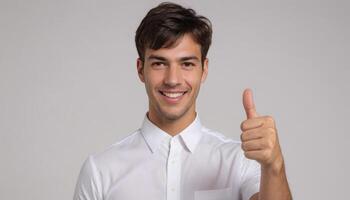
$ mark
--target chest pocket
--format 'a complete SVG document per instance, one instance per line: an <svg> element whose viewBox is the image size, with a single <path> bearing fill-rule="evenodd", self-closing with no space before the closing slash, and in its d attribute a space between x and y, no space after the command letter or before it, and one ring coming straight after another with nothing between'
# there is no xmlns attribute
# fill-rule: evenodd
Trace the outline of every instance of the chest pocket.
<svg viewBox="0 0 350 200"><path fill-rule="evenodd" d="M232 200L232 188L230 187L228 188L219 189L209 190L201 190L195 191L194 196L194 200Z"/></svg>

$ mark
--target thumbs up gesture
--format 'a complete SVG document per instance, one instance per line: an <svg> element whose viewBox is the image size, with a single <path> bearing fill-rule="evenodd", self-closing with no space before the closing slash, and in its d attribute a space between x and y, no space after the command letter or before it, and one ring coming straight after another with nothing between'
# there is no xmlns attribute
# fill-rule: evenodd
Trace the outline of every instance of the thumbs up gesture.
<svg viewBox="0 0 350 200"><path fill-rule="evenodd" d="M241 145L245 155L248 159L252 159L258 161L263 169L271 169L277 171L281 169L283 164L283 158L281 150L278 139L277 132L275 125L274 119L270 116L259 116L256 110L255 105L253 99L252 92L249 88L243 91L243 104L247 117L248 118L241 123L241 128L242 132L241 137L242 144Z"/></svg>

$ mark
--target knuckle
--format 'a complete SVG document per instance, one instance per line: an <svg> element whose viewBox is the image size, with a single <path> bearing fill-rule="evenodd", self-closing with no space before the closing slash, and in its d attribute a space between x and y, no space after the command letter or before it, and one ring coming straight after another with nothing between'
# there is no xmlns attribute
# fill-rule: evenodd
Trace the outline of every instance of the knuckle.
<svg viewBox="0 0 350 200"><path fill-rule="evenodd" d="M250 158L250 154L248 152L244 152L245 157Z"/></svg>
<svg viewBox="0 0 350 200"><path fill-rule="evenodd" d="M245 157L250 159L254 159L254 154L250 152L244 152Z"/></svg>
<svg viewBox="0 0 350 200"><path fill-rule="evenodd" d="M273 141L269 140L267 143L267 147L270 149L272 149L274 145Z"/></svg>
<svg viewBox="0 0 350 200"><path fill-rule="evenodd" d="M244 142L241 143L241 148L245 151L246 146Z"/></svg>
<svg viewBox="0 0 350 200"><path fill-rule="evenodd" d="M241 130L244 130L245 126L245 121L243 121L240 126Z"/></svg>
<svg viewBox="0 0 350 200"><path fill-rule="evenodd" d="M266 130L266 133L270 136L274 135L275 133L275 129L270 127L269 126Z"/></svg>
<svg viewBox="0 0 350 200"><path fill-rule="evenodd" d="M245 132L242 132L240 136L241 140L242 141L246 141L248 136L246 135L249 133Z"/></svg>
<svg viewBox="0 0 350 200"><path fill-rule="evenodd" d="M274 124L274 118L273 117L268 115L268 116L265 117L265 120L269 123Z"/></svg>

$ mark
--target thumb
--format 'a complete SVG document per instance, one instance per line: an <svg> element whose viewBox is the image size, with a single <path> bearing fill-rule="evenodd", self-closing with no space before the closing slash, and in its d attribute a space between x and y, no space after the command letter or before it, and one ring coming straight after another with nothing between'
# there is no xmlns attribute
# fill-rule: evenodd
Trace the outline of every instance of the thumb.
<svg viewBox="0 0 350 200"><path fill-rule="evenodd" d="M258 117L253 99L253 95L251 89L245 89L243 93L243 104L247 117L247 119L249 119L253 118Z"/></svg>

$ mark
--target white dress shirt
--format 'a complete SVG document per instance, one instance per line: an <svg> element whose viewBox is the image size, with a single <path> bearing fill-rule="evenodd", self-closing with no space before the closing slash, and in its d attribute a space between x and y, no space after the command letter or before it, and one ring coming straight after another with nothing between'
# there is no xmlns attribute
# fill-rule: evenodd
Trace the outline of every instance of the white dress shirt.
<svg viewBox="0 0 350 200"><path fill-rule="evenodd" d="M198 115L192 123L180 133L173 137L154 125L145 114L142 127L133 133L101 152L89 156L82 166L75 189L74 200L247 200L254 194L259 191L260 179L260 165L255 161L245 158L239 142L228 138L222 134L208 129L201 125Z"/></svg>

